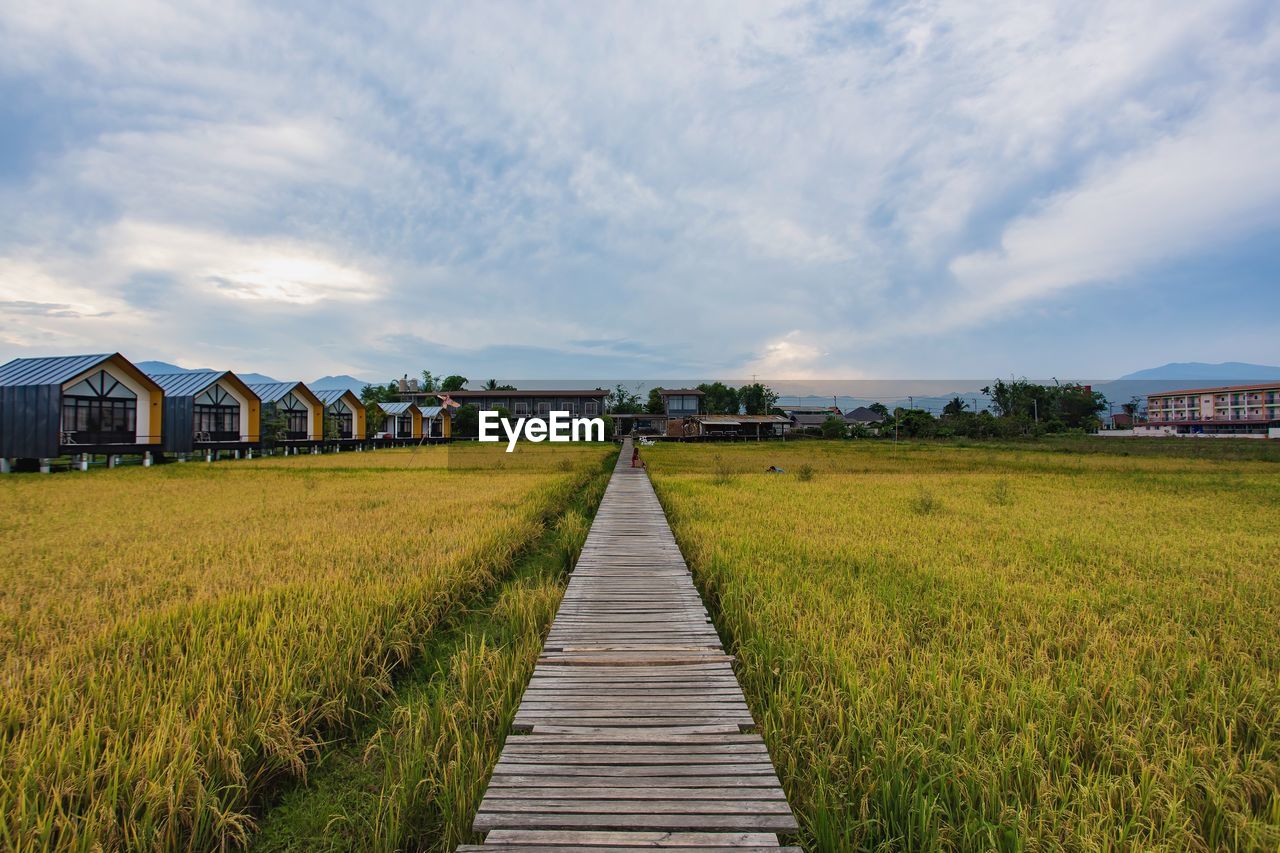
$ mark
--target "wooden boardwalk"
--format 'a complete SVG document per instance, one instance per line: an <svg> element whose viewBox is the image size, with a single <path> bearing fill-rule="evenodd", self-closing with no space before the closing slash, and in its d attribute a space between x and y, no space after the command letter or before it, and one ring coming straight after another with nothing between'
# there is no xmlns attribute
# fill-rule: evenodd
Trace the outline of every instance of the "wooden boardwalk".
<svg viewBox="0 0 1280 853"><path fill-rule="evenodd" d="M720 849L781 850L776 833L793 833L797 826L726 655L704 607L645 471L630 468L631 445L628 439L601 504L472 828L487 833L484 845L463 846L459 850L602 851L661 848L706 851Z"/></svg>

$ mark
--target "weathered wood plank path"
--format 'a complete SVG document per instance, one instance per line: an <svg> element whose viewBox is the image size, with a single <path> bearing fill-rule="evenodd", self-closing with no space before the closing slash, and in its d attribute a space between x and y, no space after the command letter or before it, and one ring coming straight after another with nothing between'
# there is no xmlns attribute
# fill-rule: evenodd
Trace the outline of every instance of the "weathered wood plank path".
<svg viewBox="0 0 1280 853"><path fill-rule="evenodd" d="M628 439L602 501L473 826L487 834L484 845L464 846L459 850L610 851L659 848L707 851L721 849L781 850L777 834L796 831L796 823L726 655L699 596L645 470L630 468L631 446Z"/></svg>

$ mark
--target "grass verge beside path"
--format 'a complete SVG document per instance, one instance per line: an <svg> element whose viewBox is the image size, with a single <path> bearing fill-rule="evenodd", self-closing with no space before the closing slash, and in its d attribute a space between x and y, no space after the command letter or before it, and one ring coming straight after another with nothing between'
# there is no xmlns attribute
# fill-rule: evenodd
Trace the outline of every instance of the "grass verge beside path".
<svg viewBox="0 0 1280 853"><path fill-rule="evenodd" d="M288 793L262 820L252 848L260 853L312 850L389 851L403 850L446 851L471 840L470 825L563 593L566 575L580 551L612 468L612 459L577 495L569 509L545 529L538 541L518 560L511 576L479 601L458 610L437 629L420 663L410 672L361 738L328 754L306 784Z"/></svg>

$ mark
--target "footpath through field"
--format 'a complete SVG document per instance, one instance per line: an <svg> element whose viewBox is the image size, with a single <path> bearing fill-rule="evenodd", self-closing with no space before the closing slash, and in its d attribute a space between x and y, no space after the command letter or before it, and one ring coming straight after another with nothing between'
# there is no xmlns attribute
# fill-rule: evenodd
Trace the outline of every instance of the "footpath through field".
<svg viewBox="0 0 1280 853"><path fill-rule="evenodd" d="M487 835L484 844L460 847L462 851L568 850L687 849L704 853L717 849L781 850L776 833L794 832L797 826L736 679L644 469L630 467L632 443L627 439L581 554L472 828Z"/></svg>

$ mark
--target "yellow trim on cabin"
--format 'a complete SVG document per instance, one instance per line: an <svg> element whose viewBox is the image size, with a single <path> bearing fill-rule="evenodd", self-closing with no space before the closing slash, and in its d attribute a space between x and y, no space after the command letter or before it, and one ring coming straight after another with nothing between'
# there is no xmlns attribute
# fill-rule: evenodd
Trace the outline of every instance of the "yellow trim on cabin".
<svg viewBox="0 0 1280 853"><path fill-rule="evenodd" d="M353 423L353 438L359 440L364 440L366 436L366 410L363 404L357 396L349 390L345 396L350 397L349 405L350 405L354 414Z"/></svg>
<svg viewBox="0 0 1280 853"><path fill-rule="evenodd" d="M261 401L257 394L250 389L247 384L232 372L228 371L222 378L234 386L236 390L244 396L248 403L248 422L247 437L242 436L242 440L250 442L259 442L261 437Z"/></svg>
<svg viewBox="0 0 1280 853"><path fill-rule="evenodd" d="M163 407L164 391L157 383L130 362L119 353L115 353L98 367L108 364L129 376L148 390L150 410L149 427L149 434L138 443L157 445L162 444L163 430Z"/></svg>

